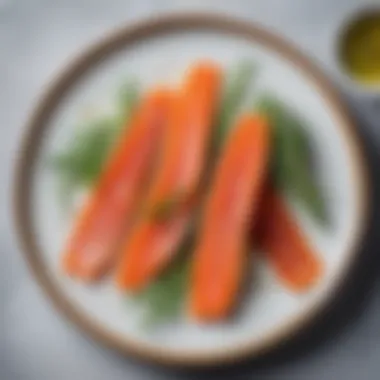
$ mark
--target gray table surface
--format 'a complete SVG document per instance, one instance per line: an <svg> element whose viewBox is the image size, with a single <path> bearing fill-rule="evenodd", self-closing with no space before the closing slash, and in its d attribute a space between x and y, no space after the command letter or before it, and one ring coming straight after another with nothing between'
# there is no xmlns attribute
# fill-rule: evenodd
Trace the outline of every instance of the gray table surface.
<svg viewBox="0 0 380 380"><path fill-rule="evenodd" d="M116 25L173 10L205 10L222 11L261 23L281 33L318 61L336 83L341 84L334 67L330 44L341 18L360 4L361 0L191 0L115 0L111 1L97 0L0 0L0 203L0 378L6 380L85 379L100 380L181 378L185 375L140 365L104 350L82 336L54 311L28 272L18 248L12 223L11 202L11 181L16 149L28 115L47 81L57 73L73 55L79 52L89 43ZM235 370L216 374L218 378L241 377L255 379L330 380L334 379L357 380L374 380L380 378L380 278L374 269L380 263L372 257L376 252L376 241L372 241L367 255L363 260L364 270L348 292L326 316L322 324L316 325L305 338L276 356ZM350 104L359 116L361 131L369 138L375 158L380 147L380 121L373 115L367 102L353 93L349 93ZM200 374L185 374L187 378L202 378Z"/></svg>

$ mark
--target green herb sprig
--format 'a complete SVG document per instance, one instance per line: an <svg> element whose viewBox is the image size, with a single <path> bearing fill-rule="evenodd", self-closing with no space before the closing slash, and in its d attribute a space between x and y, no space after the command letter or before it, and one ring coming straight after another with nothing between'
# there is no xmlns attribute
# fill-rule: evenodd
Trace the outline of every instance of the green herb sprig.
<svg viewBox="0 0 380 380"><path fill-rule="evenodd" d="M222 144L227 134L244 103L245 99L253 80L256 70L256 66L249 61L244 60L230 69L227 73L219 109L219 114L217 120L216 129L214 135L214 149L218 149Z"/></svg>
<svg viewBox="0 0 380 380"><path fill-rule="evenodd" d="M265 95L258 102L256 108L268 117L273 128L273 140L274 144L272 162L272 174L274 182L279 188L283 189L303 205L317 221L323 224L328 223L328 217L325 202L321 190L318 185L311 166L311 157L308 140L305 127L307 121L303 119L283 103L273 96Z"/></svg>
<svg viewBox="0 0 380 380"><path fill-rule="evenodd" d="M143 312L142 325L147 328L153 328L159 324L166 323L175 320L179 315L183 309L185 298L187 291L190 264L190 260L188 256L192 248L192 242L187 238L185 242L181 247L177 253L178 258L174 263L163 272L159 278L151 284L141 293L134 295L133 300L143 308Z"/></svg>

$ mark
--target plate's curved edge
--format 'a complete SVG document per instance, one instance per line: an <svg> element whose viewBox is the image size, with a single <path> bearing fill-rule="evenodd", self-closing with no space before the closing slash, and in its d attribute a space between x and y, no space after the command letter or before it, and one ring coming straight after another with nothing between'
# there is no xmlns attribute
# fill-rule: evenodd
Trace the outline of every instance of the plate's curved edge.
<svg viewBox="0 0 380 380"><path fill-rule="evenodd" d="M290 338L309 324L337 293L342 286L348 272L354 263L357 249L367 227L369 211L370 185L360 141L348 112L334 88L317 66L288 42L258 26L236 19L227 18L223 15L196 13L188 13L156 17L130 26L119 28L113 33L94 44L78 58L52 83L33 113L28 124L16 164L14 183L14 204L16 229L29 267L43 290L56 308L78 327L96 340L120 352L130 354L162 364L171 365L199 366L232 363L254 355L261 355L273 348L279 343ZM356 236L333 288L321 301L294 319L289 324L257 343L249 342L236 348L214 350L208 354L202 353L182 354L154 349L144 344L125 340L107 332L76 309L50 277L42 260L37 242L33 234L30 217L30 202L29 193L34 165L34 157L38 143L44 131L52 111L71 86L81 75L107 55L115 52L120 48L160 34L164 34L196 29L204 29L237 36L264 45L277 52L284 58L294 63L317 87L325 97L345 137L355 164L354 173L357 178L360 212L357 223Z"/></svg>

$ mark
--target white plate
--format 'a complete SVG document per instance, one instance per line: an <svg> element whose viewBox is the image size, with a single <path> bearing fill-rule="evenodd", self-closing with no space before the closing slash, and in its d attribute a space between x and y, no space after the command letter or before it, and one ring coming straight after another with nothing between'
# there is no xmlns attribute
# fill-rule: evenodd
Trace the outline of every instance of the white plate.
<svg viewBox="0 0 380 380"><path fill-rule="evenodd" d="M26 257L38 279L60 310L74 322L97 339L121 350L168 363L183 363L192 364L224 362L263 352L296 332L322 308L344 278L351 264L365 224L367 193L361 158L353 128L336 94L317 69L285 42L256 27L214 16L193 15L168 17L121 30L93 47L70 66L53 84L33 116L24 144L18 170L16 189L16 212L20 233L26 252ZM320 284L306 294L296 295L289 292L280 284L265 263L255 262L252 266L255 276L254 287L244 298L241 315L224 324L215 326L197 326L184 319L152 331L141 329L139 315L141 310L125 301L109 280L96 287L83 286L64 276L59 269L60 254L71 221L63 218L57 195L55 177L46 167L47 158L62 147L71 136L84 110L90 107L106 113L120 80L130 75L138 77L145 87L158 82L176 81L186 67L196 58L210 57L227 67L242 58L252 59L260 68L254 91L269 90L290 104L310 121L308 130L317 159L317 172L328 202L328 207L332 220L332 228L323 232L300 213L301 223L326 264L326 272Z"/></svg>

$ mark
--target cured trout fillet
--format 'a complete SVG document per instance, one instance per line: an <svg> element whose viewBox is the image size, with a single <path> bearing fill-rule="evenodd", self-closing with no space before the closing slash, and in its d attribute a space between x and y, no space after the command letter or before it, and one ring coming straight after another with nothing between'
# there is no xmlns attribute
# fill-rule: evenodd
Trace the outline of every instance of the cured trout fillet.
<svg viewBox="0 0 380 380"><path fill-rule="evenodd" d="M116 247L125 229L131 225L141 201L141 194L148 178L156 155L160 137L164 129L173 95L169 90L161 89L147 94L135 112L129 125L123 133L115 148L106 164L99 180L84 206L80 211L63 254L62 265L66 273L86 281L94 281L100 278L114 262L116 255Z"/></svg>
<svg viewBox="0 0 380 380"><path fill-rule="evenodd" d="M259 243L264 252L265 256L275 271L279 279L289 288L296 291L302 291L306 290L316 283L321 276L323 271L323 266L321 261L313 250L308 241L299 228L296 221L289 210L281 196L272 189L265 194L263 208L261 212L262 218L259 223L263 223L260 229Z"/></svg>
<svg viewBox="0 0 380 380"><path fill-rule="evenodd" d="M169 116L169 125L164 138L164 150L148 195L145 208L146 213L127 239L123 248L122 259L117 270L116 281L119 288L134 291L138 291L151 282L172 259L187 230L192 217L192 208L190 204L199 187L205 164L213 123L213 119L218 102L222 76L219 66L209 62L197 62L190 70L179 92L173 108Z"/></svg>
<svg viewBox="0 0 380 380"><path fill-rule="evenodd" d="M229 313L234 304L244 273L246 245L250 229L250 221L256 216L258 203L266 177L270 151L270 129L266 121L261 116L251 115L244 115L239 119L227 138L212 182L208 199L206 203L200 229L200 236L194 253L190 295L190 313L194 318L205 321L222 319ZM254 205L252 209L252 199Z"/></svg>

